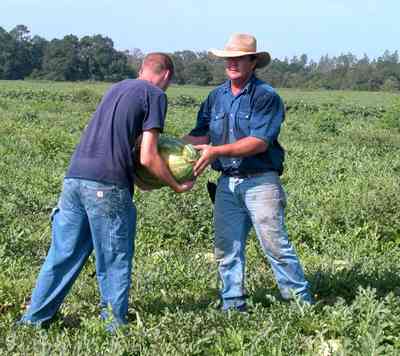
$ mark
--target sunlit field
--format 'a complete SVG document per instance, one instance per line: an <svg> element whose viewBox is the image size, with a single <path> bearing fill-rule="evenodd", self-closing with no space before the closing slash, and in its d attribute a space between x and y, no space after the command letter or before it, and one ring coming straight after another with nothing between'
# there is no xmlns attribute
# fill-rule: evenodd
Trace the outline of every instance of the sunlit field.
<svg viewBox="0 0 400 356"><path fill-rule="evenodd" d="M103 93L111 83L0 82L0 278L0 354L154 355L400 355L400 96L395 94L367 92L278 90L288 109L280 141L286 150L285 171L282 177L288 196L286 216L289 235L299 254L316 301L313 307L282 301L269 266L265 261L253 233L248 243L246 281L249 309L248 313L222 312L218 309L217 267L213 255L212 205L208 198L205 185L208 180L216 180L217 174L209 170L197 180L195 189L179 196L166 188L150 192L135 191L134 199L138 209L138 226L135 261L130 298L129 325L115 335L108 335L98 316L99 310L94 258L89 260L55 320L48 328L16 327L15 322L23 312L50 243L49 213L56 202L71 153ZM171 86L167 93L170 100L166 128L166 134L182 137L194 126L198 106L212 88Z"/></svg>

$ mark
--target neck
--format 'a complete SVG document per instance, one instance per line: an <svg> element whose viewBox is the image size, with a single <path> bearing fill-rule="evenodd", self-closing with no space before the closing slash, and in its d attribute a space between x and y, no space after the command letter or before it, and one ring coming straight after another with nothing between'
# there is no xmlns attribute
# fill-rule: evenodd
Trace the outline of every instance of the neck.
<svg viewBox="0 0 400 356"><path fill-rule="evenodd" d="M147 81L152 83L151 77L150 79L148 76L141 74L138 76L138 79Z"/></svg>
<svg viewBox="0 0 400 356"><path fill-rule="evenodd" d="M139 73L138 79L147 81L154 85L157 85L157 79L153 72L151 71L147 68L142 68Z"/></svg>
<svg viewBox="0 0 400 356"><path fill-rule="evenodd" d="M154 79L154 78L147 76L140 76L139 74L138 79L146 81L150 83L155 86L158 86L158 84Z"/></svg>
<svg viewBox="0 0 400 356"><path fill-rule="evenodd" d="M232 80L231 81L231 90L234 95L236 95L246 86L252 75L251 73L247 78L243 78Z"/></svg>

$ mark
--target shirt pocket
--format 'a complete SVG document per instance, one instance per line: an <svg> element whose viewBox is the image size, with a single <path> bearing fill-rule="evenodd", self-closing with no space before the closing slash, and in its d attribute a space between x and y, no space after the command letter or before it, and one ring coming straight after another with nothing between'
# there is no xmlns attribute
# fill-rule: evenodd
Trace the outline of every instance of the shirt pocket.
<svg viewBox="0 0 400 356"><path fill-rule="evenodd" d="M226 123L227 117L227 116L225 112L219 112L215 113L215 111L212 115L210 122L210 135L211 143L214 145L220 145L225 143L227 136L226 127L227 121Z"/></svg>
<svg viewBox="0 0 400 356"><path fill-rule="evenodd" d="M234 134L235 134L236 139L238 139L249 136L250 134L250 113L248 112L239 111L236 115L235 126Z"/></svg>

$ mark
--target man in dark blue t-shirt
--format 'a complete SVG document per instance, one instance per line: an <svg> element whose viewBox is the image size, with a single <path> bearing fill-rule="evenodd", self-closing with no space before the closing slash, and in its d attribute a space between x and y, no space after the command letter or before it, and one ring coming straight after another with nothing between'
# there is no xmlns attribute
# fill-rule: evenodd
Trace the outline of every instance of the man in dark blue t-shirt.
<svg viewBox="0 0 400 356"><path fill-rule="evenodd" d="M130 286L136 224L136 209L132 199L134 179L134 164L135 158L156 176L178 193L190 190L194 182L177 183L171 174L157 150L158 136L163 129L167 106L167 98L165 93L174 71L173 63L169 56L161 53L151 53L145 57L137 80L125 80L112 86L104 96L77 145L64 180L63 189L57 206L52 212L52 243L33 292L30 306L19 323L39 325L50 320L54 316L93 249L96 256L96 269L101 299L101 318L110 321L107 327L110 331L127 322L128 294ZM132 153L136 140L141 135L140 157L135 157Z"/></svg>

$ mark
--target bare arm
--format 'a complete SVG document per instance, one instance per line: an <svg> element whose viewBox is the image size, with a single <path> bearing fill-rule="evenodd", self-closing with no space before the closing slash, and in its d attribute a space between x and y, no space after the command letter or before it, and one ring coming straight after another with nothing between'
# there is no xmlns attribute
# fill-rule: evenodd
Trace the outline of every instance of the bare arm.
<svg viewBox="0 0 400 356"><path fill-rule="evenodd" d="M157 129L152 129L143 132L142 137L140 153L140 163L148 169L151 173L164 182L169 186L176 192L180 193L189 190L193 187L194 183L193 181L187 182L180 184L174 179L165 163L159 153L157 147L159 133Z"/></svg>
<svg viewBox="0 0 400 356"><path fill-rule="evenodd" d="M252 155L266 151L268 146L266 142L261 139L254 137L246 137L239 140L234 143L217 146L201 145L194 146L202 152L201 157L196 163L194 169L194 173L196 177L201 174L207 166L220 156L237 157L244 157Z"/></svg>
<svg viewBox="0 0 400 356"><path fill-rule="evenodd" d="M209 143L209 136L196 136L186 135L181 139L186 143L194 145L205 145Z"/></svg>

